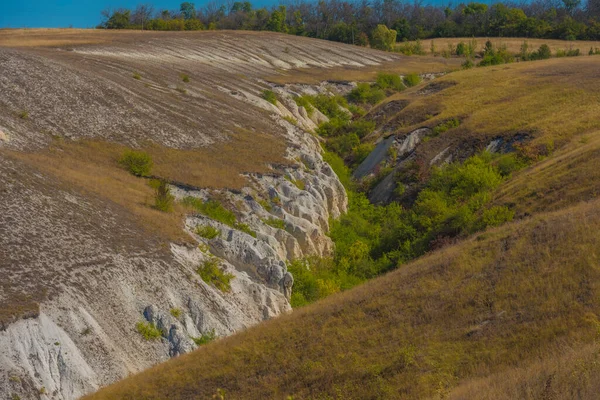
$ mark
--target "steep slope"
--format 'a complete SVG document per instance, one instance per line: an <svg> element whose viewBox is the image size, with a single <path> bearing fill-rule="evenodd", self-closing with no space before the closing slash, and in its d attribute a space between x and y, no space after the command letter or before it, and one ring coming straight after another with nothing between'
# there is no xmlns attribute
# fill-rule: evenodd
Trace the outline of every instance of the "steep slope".
<svg viewBox="0 0 600 400"><path fill-rule="evenodd" d="M460 244L427 256L392 273L353 290L330 298L168 362L99 392L89 399L132 398L210 398L219 388L226 390L226 398L329 398L436 398L447 396L458 383L515 368L528 369L540 359L594 342L598 331L598 297L600 239L596 233L600 225L600 203L596 201L558 212L542 215L487 232ZM557 373L577 387L562 383L557 398L568 398L571 390L579 390L582 398L594 398L593 377L600 373L596 364L589 364L590 380L564 377L557 365L547 365L543 380ZM466 393L454 398L481 398L487 387L474 382ZM487 398L513 398L510 384L501 386ZM542 398L544 384L532 384L526 398Z"/></svg>
<svg viewBox="0 0 600 400"><path fill-rule="evenodd" d="M224 398L408 398L505 399L596 398L598 376L598 302L600 201L598 197L598 148L600 141L598 90L598 64L592 59L554 60L461 71L403 92L373 109L365 118L376 120L379 128L369 139L379 141L364 175L379 173L375 167L394 159L396 171L386 172L393 185L404 183L403 162L409 162L416 171L409 181L418 191L434 166L462 160L480 151L517 152L529 165L507 178L494 192L490 204L506 206L515 213L517 221L464 238L456 244L436 250L376 280L215 343L109 387L88 398L207 398L224 392ZM445 130L435 129L453 119L459 120ZM397 146L396 158L384 146ZM398 197L410 205L410 198Z"/></svg>
<svg viewBox="0 0 600 400"><path fill-rule="evenodd" d="M173 356L193 350L204 335L225 336L290 310L289 297L292 278L286 270L286 260L312 254L325 255L332 251L332 241L325 235L330 220L346 210L347 198L340 181L322 158L319 142L302 128L316 124L293 104L272 104L260 97L268 76L292 75L296 69L317 69L327 76L329 69L356 71L382 65L402 65L406 58L382 52L285 35L244 32L149 33L72 30L2 31L0 37L0 272L4 277L0 294L0 394L14 397L72 399ZM155 189L153 181L131 175L119 165L118 158L129 148L143 149L154 161L152 176L167 181L177 201L172 212L166 213L153 208ZM233 275L230 291L223 291L198 275L199 268L216 263L222 272ZM193 207L209 199L223 207L228 223L203 214ZM208 225L219 234L209 239L197 233ZM449 66L431 59L426 67L444 70ZM159 331L148 333L145 341L143 327L150 324ZM284 120L284 116L297 118L299 128ZM328 90L323 84L313 90Z"/></svg>

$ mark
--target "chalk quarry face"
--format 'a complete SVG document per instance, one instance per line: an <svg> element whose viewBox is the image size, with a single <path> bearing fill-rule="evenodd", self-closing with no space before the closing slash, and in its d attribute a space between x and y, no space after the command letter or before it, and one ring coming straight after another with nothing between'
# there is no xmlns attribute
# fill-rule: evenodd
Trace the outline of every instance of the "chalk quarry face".
<svg viewBox="0 0 600 400"><path fill-rule="evenodd" d="M67 31L0 32L0 316L0 392L4 396L38 397L42 392L55 399L73 399L123 377L197 347L193 339L213 332L218 336L228 335L289 310L289 297L294 278L286 271L286 261L311 254L324 255L333 251L326 234L329 219L345 211L348 202L343 187L329 166L321 159L319 143L307 131L325 117L317 112L310 117L290 99L290 92L348 90L344 85L288 86L271 87L263 78L295 68L359 67L393 61L398 56L333 43L283 35L244 32L142 33ZM130 147L147 149L155 157L156 174L171 181L174 197L217 198L235 212L239 221L249 226L254 236L198 214L184 212L170 219L152 208L151 190L144 179L132 177L118 166L117 154ZM222 269L234 275L229 292L223 292L199 278L197 267L217 256ZM160 339L147 341L136 330L137 322L151 322L160 332ZM196 235L196 227L209 225L221 231L218 237L208 240ZM276 106L262 99L259 93L269 87L283 98ZM275 228L264 222L270 218L283 219L286 229ZM283 120L286 115L297 120L297 126ZM169 230L163 220L175 223Z"/></svg>

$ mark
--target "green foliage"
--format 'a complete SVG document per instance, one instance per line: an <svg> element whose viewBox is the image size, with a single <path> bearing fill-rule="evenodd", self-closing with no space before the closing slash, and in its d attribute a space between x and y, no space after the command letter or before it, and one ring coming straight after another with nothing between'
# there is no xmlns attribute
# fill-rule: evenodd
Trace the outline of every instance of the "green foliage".
<svg viewBox="0 0 600 400"><path fill-rule="evenodd" d="M179 308L171 308L170 310L170 314L175 318L179 319L182 314L182 310Z"/></svg>
<svg viewBox="0 0 600 400"><path fill-rule="evenodd" d="M173 208L174 198L170 192L170 189L166 181L160 180L158 185L155 190L155 202L154 207L158 210L165 212L170 212Z"/></svg>
<svg viewBox="0 0 600 400"><path fill-rule="evenodd" d="M432 132L433 136L438 136L438 135L447 131L460 125L460 120L457 118L452 118L440 124L433 128Z"/></svg>
<svg viewBox="0 0 600 400"><path fill-rule="evenodd" d="M506 46L502 46L501 45L499 49L495 49L490 41L487 41L485 47L483 54L483 57L478 66L483 66L498 65L508 63L514 62L514 56L508 52Z"/></svg>
<svg viewBox="0 0 600 400"><path fill-rule="evenodd" d="M212 239L216 238L220 236L221 232L220 230L209 225L198 225L195 230L195 233L200 236L207 239Z"/></svg>
<svg viewBox="0 0 600 400"><path fill-rule="evenodd" d="M322 113L329 118L337 118L341 120L348 120L349 116L347 112L342 108L347 108L348 104L345 98L341 96L328 96L323 94L319 94L315 96L302 96L307 100L316 108Z"/></svg>
<svg viewBox="0 0 600 400"><path fill-rule="evenodd" d="M342 158L341 158L336 154L332 152L328 151L323 151L323 158L331 167L338 177L338 178L347 190L353 189L353 184L350 172L348 168L345 164Z"/></svg>
<svg viewBox="0 0 600 400"><path fill-rule="evenodd" d="M219 268L220 264L220 260L215 257L211 257L210 259L206 260L198 267L196 271L200 276L205 283L211 284L218 289L223 292L228 292L231 290L231 286L230 282L234 277L234 275L229 273L225 273Z"/></svg>
<svg viewBox="0 0 600 400"><path fill-rule="evenodd" d="M291 124L295 126L299 125L298 124L298 121L294 118L290 116L285 116L282 118Z"/></svg>
<svg viewBox="0 0 600 400"><path fill-rule="evenodd" d="M422 79L421 78L418 74L412 73L411 74L407 74L403 79L404 84L408 87L411 87L416 85L420 83Z"/></svg>
<svg viewBox="0 0 600 400"><path fill-rule="evenodd" d="M294 98L295 101L298 106L304 107L309 117L311 117L314 111L314 108L310 100L310 96L298 96Z"/></svg>
<svg viewBox="0 0 600 400"><path fill-rule="evenodd" d="M412 55L424 55L425 53L421 41L417 39L415 42L409 42L407 41L399 45L395 49L395 51L399 52L405 55L411 56ZM434 51L431 52L434 53ZM433 41L432 44L433 46Z"/></svg>
<svg viewBox="0 0 600 400"><path fill-rule="evenodd" d="M197 346L199 346L207 344L215 340L216 339L216 335L213 329L212 331L205 333L204 333L199 337L191 337L191 338Z"/></svg>
<svg viewBox="0 0 600 400"><path fill-rule="evenodd" d="M369 85L368 83L359 83L348 95L349 100L357 103L366 104L364 103L374 104L378 103L386 97L385 92L381 89L377 87Z"/></svg>
<svg viewBox="0 0 600 400"><path fill-rule="evenodd" d="M274 105L278 104L277 103L277 98L276 94L273 91L266 89L262 91L262 98L266 100L270 103Z"/></svg>
<svg viewBox="0 0 600 400"><path fill-rule="evenodd" d="M370 42L372 47L377 49L390 51L393 50L394 45L396 41L396 37L397 33L395 30L389 29L386 25L380 24L371 32L371 38Z"/></svg>
<svg viewBox="0 0 600 400"><path fill-rule="evenodd" d="M483 153L468 159L463 164L457 163L433 170L430 179L418 195L413 207L407 211L397 203L381 206L371 204L365 194L354 192L350 184L348 192L349 202L348 212L335 221L331 221L330 235L335 244L335 254L333 259L316 259L298 260L290 264L289 269L294 275L294 291L292 295L292 306L301 306L381 274L421 255L448 239L461 235L466 235L490 226L497 226L512 219L515 213L506 206L487 207L493 190L513 171L525 165L513 154L501 156ZM341 168L345 166L330 155L326 159ZM398 187L404 188L401 182Z"/></svg>
<svg viewBox="0 0 600 400"><path fill-rule="evenodd" d="M141 151L130 150L126 150L121 156L119 160L119 164L126 168L131 174L138 176L148 176L151 172L153 166L153 162L149 154L145 152Z"/></svg>
<svg viewBox="0 0 600 400"><path fill-rule="evenodd" d="M405 89L405 87L400 76L396 74L390 73L378 73L376 81L376 86L383 90L390 89L396 91L401 91Z"/></svg>
<svg viewBox="0 0 600 400"><path fill-rule="evenodd" d="M278 218L270 217L262 220L265 224L277 229L285 230L286 226L286 224L284 220Z"/></svg>
<svg viewBox="0 0 600 400"><path fill-rule="evenodd" d="M285 176L286 181L287 180L296 186L297 188L301 190L305 190L305 183L303 180L299 179L294 179L294 178L289 176Z"/></svg>
<svg viewBox="0 0 600 400"><path fill-rule="evenodd" d="M222 206L218 201L212 200L202 201L204 200L189 196L183 199L182 203L193 208L198 212L212 219L233 227L237 221L235 214Z"/></svg>
<svg viewBox="0 0 600 400"><path fill-rule="evenodd" d="M186 74L181 74L181 78L184 83L189 83L190 81L190 79L188 75Z"/></svg>
<svg viewBox="0 0 600 400"><path fill-rule="evenodd" d="M133 75L132 75L134 79L139 80L141 79L141 75L137 72L134 72Z"/></svg>
<svg viewBox="0 0 600 400"><path fill-rule="evenodd" d="M29 118L29 112L25 110L22 110L17 114L20 119L24 119L24 120Z"/></svg>
<svg viewBox="0 0 600 400"><path fill-rule="evenodd" d="M154 340L161 339L162 333L159 329L155 327L153 323L144 321L141 321L136 324L136 328L137 332L141 334L145 340L149 341Z"/></svg>

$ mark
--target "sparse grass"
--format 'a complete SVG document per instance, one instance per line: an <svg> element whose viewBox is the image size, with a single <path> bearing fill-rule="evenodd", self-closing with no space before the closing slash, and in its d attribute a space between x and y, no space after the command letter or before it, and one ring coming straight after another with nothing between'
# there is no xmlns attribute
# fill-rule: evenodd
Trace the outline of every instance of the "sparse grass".
<svg viewBox="0 0 600 400"><path fill-rule="evenodd" d="M17 114L18 118L25 120L29 118L29 112L25 110L22 110Z"/></svg>
<svg viewBox="0 0 600 400"><path fill-rule="evenodd" d="M295 185L298 189L303 190L305 190L306 186L305 182L303 180L299 179L294 179L293 177L285 175L285 179Z"/></svg>
<svg viewBox="0 0 600 400"><path fill-rule="evenodd" d="M189 83L190 81L190 77L186 74L181 74L180 76L181 80L185 83Z"/></svg>
<svg viewBox="0 0 600 400"><path fill-rule="evenodd" d="M283 119L291 124L295 126L298 126L298 121L294 118L290 116L284 116Z"/></svg>
<svg viewBox="0 0 600 400"><path fill-rule="evenodd" d="M234 275L229 273L224 273L220 268L220 261L217 257L212 257L205 261L198 267L196 271L200 276L205 283L211 284L221 291L224 292L228 292L231 290L231 286L230 282L234 277Z"/></svg>
<svg viewBox="0 0 600 400"><path fill-rule="evenodd" d="M272 217L261 220L265 223L265 224L277 229L285 230L286 226L286 224L284 220L277 218Z"/></svg>
<svg viewBox="0 0 600 400"><path fill-rule="evenodd" d="M138 72L133 72L132 77L137 80L141 80L142 77L141 76Z"/></svg>
<svg viewBox="0 0 600 400"><path fill-rule="evenodd" d="M170 192L170 189L166 181L160 180L158 185L155 190L155 194L154 201L155 199L154 207L158 210L165 212L169 212L173 211L174 197Z"/></svg>
<svg viewBox="0 0 600 400"><path fill-rule="evenodd" d="M145 340L150 341L161 339L162 333L160 330L155 327L153 323L145 321L141 321L136 324L136 329L138 333L142 335Z"/></svg>
<svg viewBox="0 0 600 400"><path fill-rule="evenodd" d="M272 204L267 200L261 199L262 200L258 200L258 202L267 212L271 212L273 207L272 208Z"/></svg>
<svg viewBox="0 0 600 400"><path fill-rule="evenodd" d="M153 166L153 162L151 156L147 153L143 151L126 150L119 159L119 164L129 171L132 174L136 176L146 176L150 175Z"/></svg>
<svg viewBox="0 0 600 400"><path fill-rule="evenodd" d="M266 100L270 103L274 105L278 104L277 103L277 98L276 94L273 91L266 89L262 91L262 98Z"/></svg>
<svg viewBox="0 0 600 400"><path fill-rule="evenodd" d="M200 225L196 227L195 232L198 235L202 237L210 240L216 238L220 236L221 232L220 230L209 225Z"/></svg>
<svg viewBox="0 0 600 400"><path fill-rule="evenodd" d="M216 339L216 335L213 329L212 331L203 334L199 337L193 337L191 338L197 346L201 346L209 343L215 340Z"/></svg>
<svg viewBox="0 0 600 400"><path fill-rule="evenodd" d="M228 210L215 200L204 201L200 199L192 197L185 197L182 202L186 206L191 207L200 213L212 219L220 222L231 227L246 233L256 238L256 233L246 224L237 221L237 218L234 213Z"/></svg>
<svg viewBox="0 0 600 400"><path fill-rule="evenodd" d="M174 318L179 319L182 315L182 310L179 308L171 308L170 311L170 313Z"/></svg>
<svg viewBox="0 0 600 400"><path fill-rule="evenodd" d="M174 89L177 91L182 94L186 94L188 90L183 87L179 85Z"/></svg>
<svg viewBox="0 0 600 400"><path fill-rule="evenodd" d="M491 375L501 385L499 391L511 389L511 383L501 384L503 379L519 380L522 388L530 378L540 382L528 387L532 398L543 398L544 383L550 375L569 377L573 369L561 371L561 364L545 364L546 371L523 374L519 371L552 354L564 354L592 343L597 334L600 305L594 300L599 294L597 288L600 238L596 233L600 226L600 203L596 202L507 225L420 259L395 272L338 295L219 341L206 349L158 366L100 391L90 399L121 398L134 395L149 398L209 397L218 388L224 388L232 398L269 398L274 392L301 398L317 397L366 398L438 398L440 391L448 398L461 383L475 380L463 398L491 399L522 397L495 396L489 385L479 385L478 379ZM588 393L583 399L594 399L597 380L569 378L569 384L556 382L557 388L569 390L562 398L569 398L570 390ZM595 352L583 358L583 366L575 371L598 373L593 364ZM294 348L285 347L291 342L298 344ZM570 365L577 365L577 356ZM193 371L205 371L201 376Z"/></svg>

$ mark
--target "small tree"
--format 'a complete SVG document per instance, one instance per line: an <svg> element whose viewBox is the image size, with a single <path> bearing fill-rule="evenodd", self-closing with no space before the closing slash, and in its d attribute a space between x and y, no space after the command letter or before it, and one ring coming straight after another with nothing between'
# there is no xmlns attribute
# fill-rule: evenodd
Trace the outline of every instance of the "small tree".
<svg viewBox="0 0 600 400"><path fill-rule="evenodd" d="M386 25L380 24L372 31L371 43L371 47L382 50L391 51L393 50L393 47L396 41L397 32L395 30L389 29Z"/></svg>
<svg viewBox="0 0 600 400"><path fill-rule="evenodd" d="M138 176L147 176L150 174L153 164L152 160L149 154L145 152L141 151L128 150L124 152L118 162L124 167L132 174Z"/></svg>
<svg viewBox="0 0 600 400"><path fill-rule="evenodd" d="M162 180L161 179L155 191L155 208L161 211L166 212L170 212L173 208L173 204L174 198L172 194L170 193L170 189L166 181Z"/></svg>

